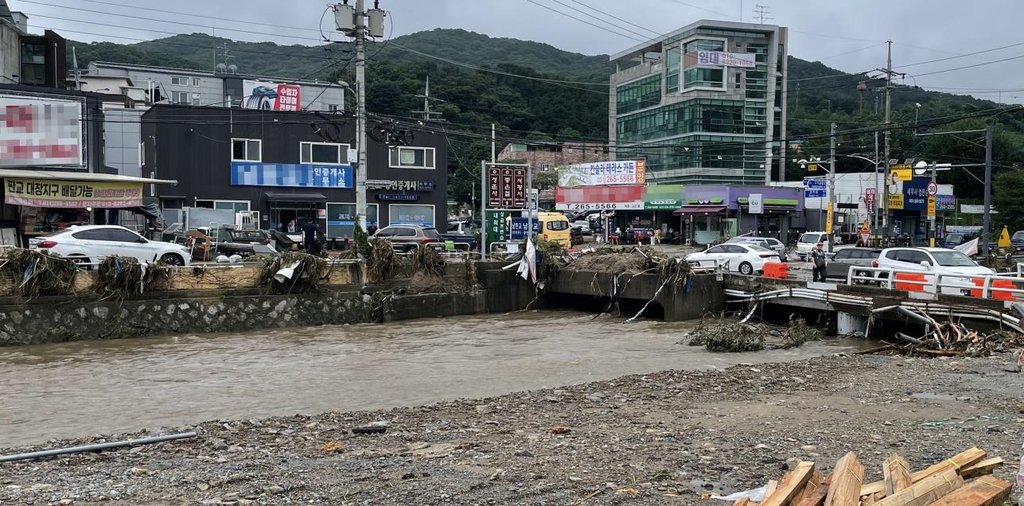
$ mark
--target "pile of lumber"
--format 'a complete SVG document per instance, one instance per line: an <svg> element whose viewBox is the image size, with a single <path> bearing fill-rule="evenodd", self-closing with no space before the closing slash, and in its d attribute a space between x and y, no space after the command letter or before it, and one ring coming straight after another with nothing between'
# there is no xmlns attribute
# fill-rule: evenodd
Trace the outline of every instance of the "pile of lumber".
<svg viewBox="0 0 1024 506"><path fill-rule="evenodd" d="M1012 484L988 475L1004 463L1001 458L987 458L984 450L972 448L923 470L912 472L904 459L895 453L885 461L883 467L884 480L867 484L863 483L865 468L854 453L848 453L839 460L830 475L824 476L816 470L813 462L801 462L780 481L769 481L761 503L755 503L745 498L735 501L734 506L852 506L864 505L885 506L924 506L928 505L959 506L989 506L1002 504L1011 494Z"/></svg>

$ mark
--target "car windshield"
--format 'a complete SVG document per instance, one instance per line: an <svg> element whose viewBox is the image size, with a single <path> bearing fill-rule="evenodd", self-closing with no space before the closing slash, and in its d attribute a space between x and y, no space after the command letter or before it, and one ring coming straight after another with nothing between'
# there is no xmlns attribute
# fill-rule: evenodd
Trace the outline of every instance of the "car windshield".
<svg viewBox="0 0 1024 506"><path fill-rule="evenodd" d="M804 234L800 237L799 242L804 243L817 243L821 235L822 234Z"/></svg>
<svg viewBox="0 0 1024 506"><path fill-rule="evenodd" d="M960 242L963 238L963 234L957 233L952 233L954 234L949 234L946 236L947 242Z"/></svg>
<svg viewBox="0 0 1024 506"><path fill-rule="evenodd" d="M440 235L435 228L423 228L423 235L428 238L433 239L441 239Z"/></svg>
<svg viewBox="0 0 1024 506"><path fill-rule="evenodd" d="M1024 240L1024 231L1017 231L1012 235L1011 240Z"/></svg>
<svg viewBox="0 0 1024 506"><path fill-rule="evenodd" d="M547 223L547 230L556 231L566 230L570 228L567 221L551 221Z"/></svg>
<svg viewBox="0 0 1024 506"><path fill-rule="evenodd" d="M450 232L454 232L459 230L460 224L461 223L456 222L454 223L448 223L447 227L447 231Z"/></svg>
<svg viewBox="0 0 1024 506"><path fill-rule="evenodd" d="M758 245L752 244L747 244L746 247L753 251L761 253L764 252L769 253L773 253L775 252L771 250Z"/></svg>
<svg viewBox="0 0 1024 506"><path fill-rule="evenodd" d="M950 250L952 251L942 251L932 252L932 254L939 266L956 267L973 267L978 265L962 252Z"/></svg>

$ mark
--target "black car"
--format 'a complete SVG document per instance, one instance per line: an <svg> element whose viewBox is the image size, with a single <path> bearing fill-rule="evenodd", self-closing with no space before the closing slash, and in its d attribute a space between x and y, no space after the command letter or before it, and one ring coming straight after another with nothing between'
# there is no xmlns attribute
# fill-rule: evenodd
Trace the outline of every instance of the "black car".
<svg viewBox="0 0 1024 506"><path fill-rule="evenodd" d="M218 253L229 256L237 254L244 257L254 254L254 245L269 245L270 241L269 235L264 230L243 230L227 228L222 228L219 233L219 240L216 246Z"/></svg>

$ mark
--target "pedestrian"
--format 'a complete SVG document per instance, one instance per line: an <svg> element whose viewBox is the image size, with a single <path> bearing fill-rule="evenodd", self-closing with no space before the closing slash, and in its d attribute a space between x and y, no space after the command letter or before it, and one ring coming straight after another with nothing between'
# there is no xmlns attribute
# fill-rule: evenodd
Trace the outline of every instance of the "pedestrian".
<svg viewBox="0 0 1024 506"><path fill-rule="evenodd" d="M301 230L303 234L304 246L307 253L316 255L318 253L317 240L317 234L321 233L318 226L311 221L301 224Z"/></svg>
<svg viewBox="0 0 1024 506"><path fill-rule="evenodd" d="M296 222L297 221L293 219L288 223L287 228L287 233L292 234L294 234L298 232Z"/></svg>
<svg viewBox="0 0 1024 506"><path fill-rule="evenodd" d="M368 236L372 236L377 232L378 228L372 221L368 226L366 230Z"/></svg>
<svg viewBox="0 0 1024 506"><path fill-rule="evenodd" d="M823 242L818 242L811 254L812 266L812 271L813 281L818 282L816 281L826 282L826 272L827 258L825 253L823 250Z"/></svg>

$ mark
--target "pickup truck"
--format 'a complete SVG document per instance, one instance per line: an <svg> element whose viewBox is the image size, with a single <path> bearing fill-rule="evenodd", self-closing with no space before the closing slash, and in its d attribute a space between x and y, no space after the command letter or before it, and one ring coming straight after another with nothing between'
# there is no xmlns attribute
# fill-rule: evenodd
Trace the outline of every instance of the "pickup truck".
<svg viewBox="0 0 1024 506"><path fill-rule="evenodd" d="M444 240L454 242L456 250L463 250L474 251L478 247L476 238L477 228L474 224L467 222L449 222L447 225L447 232L440 235Z"/></svg>

